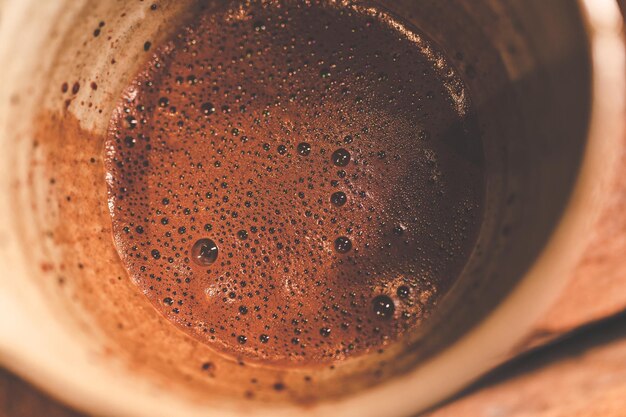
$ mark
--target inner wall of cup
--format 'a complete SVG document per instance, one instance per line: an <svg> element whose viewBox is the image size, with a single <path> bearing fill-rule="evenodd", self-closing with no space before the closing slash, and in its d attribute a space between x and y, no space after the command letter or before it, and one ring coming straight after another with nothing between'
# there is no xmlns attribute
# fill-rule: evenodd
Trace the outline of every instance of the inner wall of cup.
<svg viewBox="0 0 626 417"><path fill-rule="evenodd" d="M105 368L108 362L122 360L128 373L144 376L196 401L214 405L227 402L234 397L254 402L311 404L319 400L351 394L412 369L427 356L447 345L485 316L518 283L544 245L565 206L577 173L584 148L590 97L590 77L588 48L579 9L571 0L447 1L384 0L378 3L417 26L438 43L463 74L471 92L483 138L488 172L485 216L480 237L468 265L427 326L384 352L321 368L280 368L248 363L219 354L182 333L158 314L128 277L113 246L102 157L104 135L119 93L150 55L144 49L145 41L157 46L177 26L193 15L199 2L162 0L153 11L150 2L83 2L68 1L50 27L46 51L24 49L25 54L38 54L37 65L23 71L19 79L12 80L16 98L9 117L15 134L3 156L19 184L26 185L11 190L12 205L18 218L22 246L32 261L30 279L36 283L56 313L55 318L65 324Z"/></svg>
<svg viewBox="0 0 626 417"><path fill-rule="evenodd" d="M449 2L389 1L384 2L389 9L411 21L435 39L449 55L454 56L462 70L477 112L487 164L485 212L480 234L473 253L459 279L440 304L435 314L423 329L405 344L401 362L406 370L456 339L482 319L512 291L540 253L565 209L577 175L585 147L591 100L591 76L589 47L584 28L584 19L578 6L569 0L546 2L536 0L471 2L462 0Z"/></svg>

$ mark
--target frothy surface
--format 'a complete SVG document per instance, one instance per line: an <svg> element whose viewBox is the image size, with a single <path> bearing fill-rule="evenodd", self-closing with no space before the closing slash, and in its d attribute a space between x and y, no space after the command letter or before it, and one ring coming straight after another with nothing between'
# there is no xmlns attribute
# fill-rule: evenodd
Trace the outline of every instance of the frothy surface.
<svg viewBox="0 0 626 417"><path fill-rule="evenodd" d="M156 51L153 59L126 90L113 117L106 147L107 179L115 242L130 276L159 310L185 332L229 354L258 361L302 363L327 362L381 348L422 323L461 271L474 242L480 222L483 187L482 151L479 136L465 120L472 110L463 83L434 44L376 8L346 7L332 2L257 1L205 13Z"/></svg>

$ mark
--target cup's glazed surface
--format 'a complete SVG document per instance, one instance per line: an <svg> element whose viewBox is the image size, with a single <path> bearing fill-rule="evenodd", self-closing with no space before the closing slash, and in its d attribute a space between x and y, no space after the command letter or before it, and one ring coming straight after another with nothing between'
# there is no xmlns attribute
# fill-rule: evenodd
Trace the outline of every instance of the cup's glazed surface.
<svg viewBox="0 0 626 417"><path fill-rule="evenodd" d="M381 354L366 355L329 366L293 366L263 365L220 354L182 332L160 315L128 277L113 244L103 165L103 146L109 121L122 90L151 55L145 50L146 41L157 46L195 14L199 2L108 2L59 0L54 2L4 2L0 30L0 59L3 63L0 90L0 139L3 151L0 162L0 362L77 407L101 415L283 415L408 415L435 403L514 353L532 333L536 322L562 290L590 239L589 233L597 216L603 213L618 174L618 160L623 149L624 69L619 12L613 1L470 1L375 2L431 37L463 75L474 102L483 139L487 167L485 213L478 242L461 276L423 329L405 337Z"/></svg>

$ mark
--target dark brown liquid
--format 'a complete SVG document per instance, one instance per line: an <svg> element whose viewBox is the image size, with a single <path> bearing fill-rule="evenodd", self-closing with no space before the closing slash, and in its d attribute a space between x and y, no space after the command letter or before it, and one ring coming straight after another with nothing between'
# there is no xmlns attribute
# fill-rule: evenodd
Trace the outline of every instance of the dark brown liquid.
<svg viewBox="0 0 626 417"><path fill-rule="evenodd" d="M483 187L482 151L479 137L467 121L472 110L463 84L433 43L377 9L337 5L333 2L257 1L205 14L159 49L146 69L129 85L112 120L106 149L110 205L116 244L131 277L160 311L183 330L216 348L239 357L271 362L326 362L381 348L422 323L459 274L472 248L480 222Z"/></svg>

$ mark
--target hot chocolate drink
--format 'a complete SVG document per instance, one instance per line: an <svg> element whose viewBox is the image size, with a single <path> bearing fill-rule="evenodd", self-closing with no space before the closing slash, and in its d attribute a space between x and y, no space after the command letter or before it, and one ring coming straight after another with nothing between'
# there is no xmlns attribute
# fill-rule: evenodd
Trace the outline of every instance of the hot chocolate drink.
<svg viewBox="0 0 626 417"><path fill-rule="evenodd" d="M132 280L164 315L183 331L227 354L260 362L305 364L329 362L383 348L423 323L460 273L473 246L481 222L484 174L480 138L472 121L472 106L465 85L450 62L430 39L374 5L349 5L336 1L271 1L241 2L204 12L154 52L152 59L128 86L111 121L106 147L106 161L109 202L116 246Z"/></svg>

